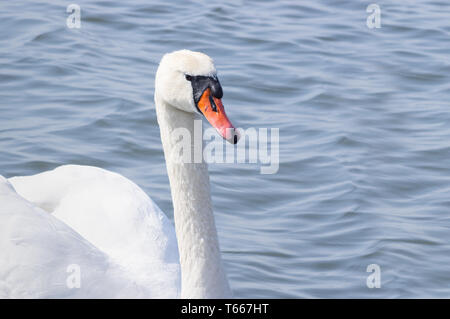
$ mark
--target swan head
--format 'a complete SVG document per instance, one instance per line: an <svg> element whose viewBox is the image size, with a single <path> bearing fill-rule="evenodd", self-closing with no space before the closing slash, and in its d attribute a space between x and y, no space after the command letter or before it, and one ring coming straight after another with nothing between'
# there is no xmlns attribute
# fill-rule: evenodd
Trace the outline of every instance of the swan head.
<svg viewBox="0 0 450 319"><path fill-rule="evenodd" d="M155 82L155 91L159 99L161 99L166 103L180 110L191 113L198 114L205 117L208 121L221 135L225 139L231 143L236 144L240 137L238 132L231 123L226 114L222 101L223 91L212 59L204 53L187 50L178 50L164 55L157 70Z"/></svg>

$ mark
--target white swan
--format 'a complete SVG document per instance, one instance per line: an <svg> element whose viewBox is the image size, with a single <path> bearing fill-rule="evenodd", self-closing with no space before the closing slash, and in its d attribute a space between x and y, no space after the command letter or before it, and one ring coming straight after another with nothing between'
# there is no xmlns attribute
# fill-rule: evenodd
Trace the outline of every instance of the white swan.
<svg viewBox="0 0 450 319"><path fill-rule="evenodd" d="M113 298L117 297L174 298L224 298L232 296L222 264L212 209L207 163L184 163L179 152L174 151L175 142L170 133L177 128L184 128L193 134L195 120L204 116L229 141L236 144L238 136L225 114L221 101L222 91L213 62L207 55L182 49L162 57L155 79L155 104L171 189L174 210L175 228L155 204L137 185L120 175L95 167L69 165L59 167L54 170L31 176L6 179L0 176L0 298Z"/></svg>

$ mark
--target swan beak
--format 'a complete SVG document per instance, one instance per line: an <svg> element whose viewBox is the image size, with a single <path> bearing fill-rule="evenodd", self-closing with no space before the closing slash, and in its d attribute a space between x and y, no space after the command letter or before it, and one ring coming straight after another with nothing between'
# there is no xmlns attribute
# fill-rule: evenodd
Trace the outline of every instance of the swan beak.
<svg viewBox="0 0 450 319"><path fill-rule="evenodd" d="M220 134L223 138L232 144L236 144L240 137L238 130L236 130L228 118L225 112L221 99L214 97L211 93L211 89L207 88L203 93L200 99L197 104L199 109L208 121Z"/></svg>

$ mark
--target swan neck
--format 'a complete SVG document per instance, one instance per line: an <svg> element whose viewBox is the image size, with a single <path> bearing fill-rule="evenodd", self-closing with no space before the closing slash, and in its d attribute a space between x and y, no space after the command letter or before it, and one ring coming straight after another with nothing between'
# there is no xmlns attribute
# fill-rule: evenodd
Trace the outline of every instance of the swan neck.
<svg viewBox="0 0 450 319"><path fill-rule="evenodd" d="M155 96L157 115L166 162L167 170L170 183L174 212L175 226L180 256L182 282L181 293L181 298L226 298L231 296L229 285L223 269L211 201L209 176L207 164L203 160L186 162L186 158L182 158L184 151L180 153L180 137L178 133L182 134L182 139L189 138L189 144L184 140L182 145L188 145L189 149L194 150L194 140L202 144L202 136L196 136L194 120L200 119L197 115L179 110L172 106L165 104Z"/></svg>

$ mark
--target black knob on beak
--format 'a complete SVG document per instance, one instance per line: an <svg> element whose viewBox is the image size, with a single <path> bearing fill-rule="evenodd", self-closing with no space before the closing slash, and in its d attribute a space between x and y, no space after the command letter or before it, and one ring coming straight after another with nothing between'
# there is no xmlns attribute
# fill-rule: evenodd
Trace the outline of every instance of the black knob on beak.
<svg viewBox="0 0 450 319"><path fill-rule="evenodd" d="M217 80L211 81L210 85L211 89L211 92L214 97L220 99L223 97L223 93L222 88L219 81L218 82L218 78Z"/></svg>

